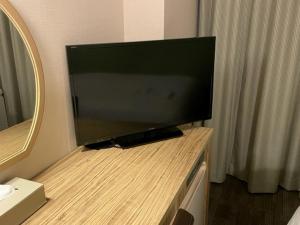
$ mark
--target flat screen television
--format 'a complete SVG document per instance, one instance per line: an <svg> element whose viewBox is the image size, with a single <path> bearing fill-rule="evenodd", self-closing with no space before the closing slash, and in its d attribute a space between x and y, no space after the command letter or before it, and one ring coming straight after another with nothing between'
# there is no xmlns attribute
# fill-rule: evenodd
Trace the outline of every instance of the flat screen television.
<svg viewBox="0 0 300 225"><path fill-rule="evenodd" d="M175 39L166 40L133 42L100 44L71 45L66 47L74 112L75 131L78 145L87 145L97 143L113 143L117 146L127 147L147 139L151 140L157 136L166 137L173 132L173 136L179 133L173 129L174 126L196 121L210 119L212 112L215 37L203 37L199 38Z"/></svg>

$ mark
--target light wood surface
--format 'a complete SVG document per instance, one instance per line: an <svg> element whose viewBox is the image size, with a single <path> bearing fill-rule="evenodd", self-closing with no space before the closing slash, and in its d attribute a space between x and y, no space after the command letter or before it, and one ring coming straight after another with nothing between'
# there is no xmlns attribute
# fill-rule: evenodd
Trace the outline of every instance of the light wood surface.
<svg viewBox="0 0 300 225"><path fill-rule="evenodd" d="M6 158L10 157L15 154L19 154L17 153L22 150L25 144L29 134L30 128L32 124L32 120L27 120L23 122L15 125L4 130L0 131L0 159Z"/></svg>
<svg viewBox="0 0 300 225"><path fill-rule="evenodd" d="M183 131L185 136L141 146L125 150L113 148L97 151L81 151L82 147L38 176L34 180L43 183L45 187L46 195L49 199L48 203L44 206L24 223L34 225L69 225L98 224L135 225L139 224L148 225L167 224L169 225L187 191L187 179L198 159L207 148L207 144L213 131L208 128L196 128Z"/></svg>
<svg viewBox="0 0 300 225"><path fill-rule="evenodd" d="M31 151L37 137L41 124L43 115L44 107L44 92L45 94L44 85L44 79L42 65L38 50L33 38L28 28L22 18L17 11L11 4L8 0L0 0L0 10L8 17L10 21L18 31L25 45L32 63L34 73L35 77L35 95L36 97L34 114L32 120L32 125L27 136L28 137L25 142L21 150L18 149L14 154L9 154L4 157L0 157L0 169L4 169L11 165L12 165L21 159L29 155Z"/></svg>

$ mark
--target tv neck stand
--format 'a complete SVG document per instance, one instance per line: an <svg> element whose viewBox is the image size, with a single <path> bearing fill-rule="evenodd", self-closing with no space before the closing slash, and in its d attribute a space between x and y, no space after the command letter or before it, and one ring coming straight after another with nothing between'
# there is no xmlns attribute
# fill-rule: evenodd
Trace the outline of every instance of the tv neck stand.
<svg viewBox="0 0 300 225"><path fill-rule="evenodd" d="M107 141L102 142L88 145L85 146L92 149L100 149L112 147L116 147L125 149L141 145L155 142L172 138L179 137L183 135L182 131L176 127L170 127L168 128L167 128L152 130L141 133L139 133L123 136Z"/></svg>

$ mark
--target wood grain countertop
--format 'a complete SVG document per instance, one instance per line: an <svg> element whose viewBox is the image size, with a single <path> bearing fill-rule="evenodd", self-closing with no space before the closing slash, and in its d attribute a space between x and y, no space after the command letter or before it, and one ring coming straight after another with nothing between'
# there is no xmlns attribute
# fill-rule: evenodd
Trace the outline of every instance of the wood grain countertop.
<svg viewBox="0 0 300 225"><path fill-rule="evenodd" d="M25 143L28 137L28 136L32 122L32 120L30 119L15 125L4 130L0 131L0 162L2 159L5 160L12 155L16 154L23 149Z"/></svg>
<svg viewBox="0 0 300 225"><path fill-rule="evenodd" d="M86 225L98 224L103 225L107 224L124 225L148 225L169 224L184 196L187 190L187 179L197 161L206 148L213 131L209 128L192 128L184 131L184 136L123 150L118 148L111 148L98 151L86 151L81 147L65 158L48 169L33 180L44 183L46 194L50 201L22 224L39 225Z"/></svg>

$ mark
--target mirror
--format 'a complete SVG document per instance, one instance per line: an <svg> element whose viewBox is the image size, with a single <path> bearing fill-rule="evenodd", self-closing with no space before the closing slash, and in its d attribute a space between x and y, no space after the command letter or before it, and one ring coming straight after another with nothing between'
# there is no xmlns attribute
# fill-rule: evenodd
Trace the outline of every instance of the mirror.
<svg viewBox="0 0 300 225"><path fill-rule="evenodd" d="M38 132L41 120L43 105L43 84L41 64L37 50L32 38L24 22L16 11L7 0L0 0L0 168L4 168L29 154Z"/></svg>

